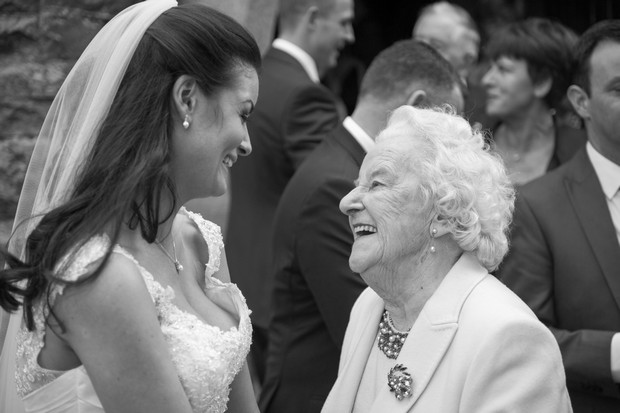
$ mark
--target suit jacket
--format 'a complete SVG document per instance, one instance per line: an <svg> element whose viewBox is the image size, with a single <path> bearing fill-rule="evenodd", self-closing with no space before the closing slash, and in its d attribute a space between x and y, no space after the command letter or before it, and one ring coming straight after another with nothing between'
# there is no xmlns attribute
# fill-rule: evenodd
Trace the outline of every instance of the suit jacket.
<svg viewBox="0 0 620 413"><path fill-rule="evenodd" d="M517 198L512 235L512 250L498 271L498 276L525 301L551 330L560 344L575 412L592 411L584 406L599 407L601 412L620 412L620 393L611 378L610 350L612 335L620 330L620 249L604 194L596 174L584 148L570 162L523 187Z"/></svg>
<svg viewBox="0 0 620 413"><path fill-rule="evenodd" d="M264 328L268 326L272 278L270 273L272 224L277 204L286 185L301 163L320 141L322 136L337 126L339 122L337 105L334 97L326 88L313 82L298 61L283 51L272 48L265 55L260 76L260 94L254 112L248 122L248 129L253 148L251 156L240 158L231 171L231 203L227 236L227 253L232 281L238 284L253 312L252 317L254 323Z"/></svg>
<svg viewBox="0 0 620 413"><path fill-rule="evenodd" d="M292 178L283 195L276 214L273 248L275 260L272 271L275 275L273 303L274 317L269 328L269 346L266 377L260 402L262 412L319 412L336 378L341 346L353 303L366 286L360 276L351 271L348 264L353 238L347 218L339 209L339 202L354 186L365 152L345 127L341 126L326 137Z"/></svg>
<svg viewBox="0 0 620 413"><path fill-rule="evenodd" d="M517 412L548 412L559 413L571 411L559 349L552 335L519 298L485 270L473 255L465 253L460 258L425 305L413 326L394 364L402 364L412 376L412 397L398 401L389 390L386 378L376 390L376 398L368 413L429 412L454 413ZM337 380L324 406L323 413L343 413L352 411L360 383L371 349L375 347L378 327L384 308L384 302L373 290L366 289L355 304L345 338Z"/></svg>

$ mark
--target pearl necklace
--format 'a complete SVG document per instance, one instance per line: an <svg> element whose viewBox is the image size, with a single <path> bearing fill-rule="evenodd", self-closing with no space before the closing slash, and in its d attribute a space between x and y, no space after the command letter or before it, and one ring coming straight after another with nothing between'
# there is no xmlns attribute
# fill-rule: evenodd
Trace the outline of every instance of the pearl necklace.
<svg viewBox="0 0 620 413"><path fill-rule="evenodd" d="M379 330L377 338L377 343L378 347L388 358L393 359L397 358L410 331L402 332L398 331L393 325L392 319L387 310L384 310L382 320L379 324Z"/></svg>
<svg viewBox="0 0 620 413"><path fill-rule="evenodd" d="M182 269L183 271L183 265L178 261L176 253L176 249L174 240L172 240L173 251L174 257L170 254L160 242L159 240L155 240L155 242L159 247L166 255L172 262L174 265L176 271L178 275Z"/></svg>

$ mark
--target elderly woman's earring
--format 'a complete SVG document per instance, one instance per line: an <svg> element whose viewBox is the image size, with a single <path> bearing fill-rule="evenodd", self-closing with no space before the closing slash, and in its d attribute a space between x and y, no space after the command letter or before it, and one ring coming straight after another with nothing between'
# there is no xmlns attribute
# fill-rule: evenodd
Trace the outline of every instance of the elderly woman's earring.
<svg viewBox="0 0 620 413"><path fill-rule="evenodd" d="M436 228L432 228L431 231L431 237L434 239L437 233L437 229ZM436 251L436 250L435 246L431 243L430 250L431 253L435 253Z"/></svg>
<svg viewBox="0 0 620 413"><path fill-rule="evenodd" d="M188 129L190 125L189 119L189 115L187 114L186 113L184 120L182 124L184 128L184 129Z"/></svg>

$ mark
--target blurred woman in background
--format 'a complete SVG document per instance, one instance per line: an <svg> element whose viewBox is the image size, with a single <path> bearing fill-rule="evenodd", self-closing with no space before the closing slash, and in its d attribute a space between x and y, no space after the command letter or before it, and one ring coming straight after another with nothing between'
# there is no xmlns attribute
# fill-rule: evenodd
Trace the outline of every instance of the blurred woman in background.
<svg viewBox="0 0 620 413"><path fill-rule="evenodd" d="M565 116L568 107L565 95L571 80L574 46L577 40L577 35L561 24L544 18L530 18L523 21L512 23L499 30L491 37L486 52L493 63L481 82L486 91L486 115L499 120L491 132L496 151L503 157L511 181L517 185L522 185L540 176L570 159L577 150L586 143L584 132L559 124L558 116Z"/></svg>

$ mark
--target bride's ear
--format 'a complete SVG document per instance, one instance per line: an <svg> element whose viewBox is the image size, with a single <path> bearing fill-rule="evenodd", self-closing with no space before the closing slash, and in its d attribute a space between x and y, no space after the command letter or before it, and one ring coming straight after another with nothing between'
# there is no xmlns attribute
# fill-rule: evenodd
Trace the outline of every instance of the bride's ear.
<svg viewBox="0 0 620 413"><path fill-rule="evenodd" d="M185 120L187 116L190 120L190 121L196 106L197 95L199 91L197 82L194 77L187 75L181 75L174 83L172 91L172 106L174 109L173 117L175 114L181 122Z"/></svg>

